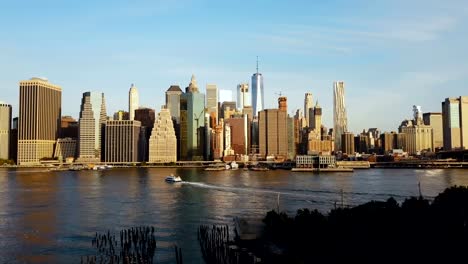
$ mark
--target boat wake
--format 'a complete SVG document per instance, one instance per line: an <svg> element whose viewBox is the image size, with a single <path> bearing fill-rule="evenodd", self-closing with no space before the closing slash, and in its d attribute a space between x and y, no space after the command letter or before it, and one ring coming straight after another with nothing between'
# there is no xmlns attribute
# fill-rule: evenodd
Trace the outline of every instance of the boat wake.
<svg viewBox="0 0 468 264"><path fill-rule="evenodd" d="M209 184L198 182L189 182L183 181L182 184L189 185L201 188L216 190L222 191L226 191L236 193L249 193L266 194L290 196L295 197L307 199L307 202L312 203L319 203L311 198L317 196L313 194L298 193L296 192L281 191L265 189L246 187L238 187L222 186Z"/></svg>

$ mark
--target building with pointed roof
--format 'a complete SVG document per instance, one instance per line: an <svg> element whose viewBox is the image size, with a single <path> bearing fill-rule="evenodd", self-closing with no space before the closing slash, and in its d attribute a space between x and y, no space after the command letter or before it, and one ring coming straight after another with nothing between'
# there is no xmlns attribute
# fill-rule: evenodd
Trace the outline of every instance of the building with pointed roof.
<svg viewBox="0 0 468 264"><path fill-rule="evenodd" d="M177 162L177 140L175 131L171 115L169 110L162 108L154 124L153 128L149 142L149 163L162 162Z"/></svg>
<svg viewBox="0 0 468 264"><path fill-rule="evenodd" d="M130 120L134 120L135 114L135 110L139 108L139 96L138 91L135 85L133 84L132 83L129 92L129 118Z"/></svg>

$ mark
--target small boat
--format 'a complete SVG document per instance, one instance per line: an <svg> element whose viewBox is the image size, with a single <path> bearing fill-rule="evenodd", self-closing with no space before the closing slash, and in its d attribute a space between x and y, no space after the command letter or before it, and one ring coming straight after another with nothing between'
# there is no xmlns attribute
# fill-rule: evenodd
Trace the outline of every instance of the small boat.
<svg viewBox="0 0 468 264"><path fill-rule="evenodd" d="M239 169L239 165L234 161L230 163L232 164L230 165L232 170L236 170Z"/></svg>
<svg viewBox="0 0 468 264"><path fill-rule="evenodd" d="M165 180L167 182L173 183L176 182L182 182L182 178L181 180L180 176L174 176L172 173L171 175L166 177Z"/></svg>

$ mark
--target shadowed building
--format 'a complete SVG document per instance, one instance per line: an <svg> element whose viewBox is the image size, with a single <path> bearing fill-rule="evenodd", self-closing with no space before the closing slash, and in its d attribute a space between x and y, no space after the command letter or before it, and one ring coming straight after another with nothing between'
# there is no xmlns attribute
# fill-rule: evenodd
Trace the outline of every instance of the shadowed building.
<svg viewBox="0 0 468 264"><path fill-rule="evenodd" d="M140 121L141 122L141 126L145 131L145 140L140 142L149 142L149 141L155 120L155 110L150 108L140 108L135 110L135 116L134 120ZM141 148L142 153L144 156L143 160L148 161L149 156L148 145L142 145Z"/></svg>
<svg viewBox="0 0 468 264"><path fill-rule="evenodd" d="M161 109L157 119L154 124L154 125L149 142L149 162L153 163L156 162L177 162L177 139L175 133L174 127L170 112L168 109Z"/></svg>
<svg viewBox="0 0 468 264"><path fill-rule="evenodd" d="M62 90L60 86L49 83L47 79L41 78L33 78L29 80L20 82L19 107L18 144L18 165L34 165L38 164L42 158L53 158L54 145L59 134L61 115L61 100Z"/></svg>
<svg viewBox="0 0 468 264"><path fill-rule="evenodd" d="M142 161L142 156L140 149L139 149L141 137L141 122L133 120L112 120L110 121L106 121L105 126L105 162L114 163L129 163Z"/></svg>
<svg viewBox="0 0 468 264"><path fill-rule="evenodd" d="M342 152L347 154L350 155L354 154L355 149L354 142L354 134L349 132L346 132L341 135L342 147Z"/></svg>
<svg viewBox="0 0 468 264"><path fill-rule="evenodd" d="M11 125L12 115L12 109L11 105L1 102L0 103L0 159L2 159L7 160L11 158L9 154L10 150Z"/></svg>
<svg viewBox="0 0 468 264"><path fill-rule="evenodd" d="M77 141L76 138L58 138L56 144L54 154L54 158L56 158L60 161L64 161L68 158L70 158L74 159L76 156L77 145Z"/></svg>
<svg viewBox="0 0 468 264"><path fill-rule="evenodd" d="M61 121L61 126L59 138L78 138L79 132L79 122L72 117L70 116L62 116Z"/></svg>
<svg viewBox="0 0 468 264"><path fill-rule="evenodd" d="M10 132L10 140L9 155L10 159L17 163L18 145L18 117L14 117L16 118L13 118L12 126Z"/></svg>
<svg viewBox="0 0 468 264"><path fill-rule="evenodd" d="M381 144L381 147L383 154L388 154L392 152L392 150L397 148L397 145L395 141L395 134L394 132L388 133L390 132L386 132L380 135Z"/></svg>

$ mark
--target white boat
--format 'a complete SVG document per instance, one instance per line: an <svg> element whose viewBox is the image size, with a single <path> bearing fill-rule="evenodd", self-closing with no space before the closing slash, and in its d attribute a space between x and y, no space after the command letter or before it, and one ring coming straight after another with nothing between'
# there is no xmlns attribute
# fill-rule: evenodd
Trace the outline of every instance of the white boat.
<svg viewBox="0 0 468 264"><path fill-rule="evenodd" d="M230 165L232 170L237 170L239 167L239 165L234 161L230 163L232 164Z"/></svg>
<svg viewBox="0 0 468 264"><path fill-rule="evenodd" d="M181 180L180 176L174 176L172 173L171 175L166 177L165 180L167 182L172 182L170 183L178 182L182 182L182 178Z"/></svg>

